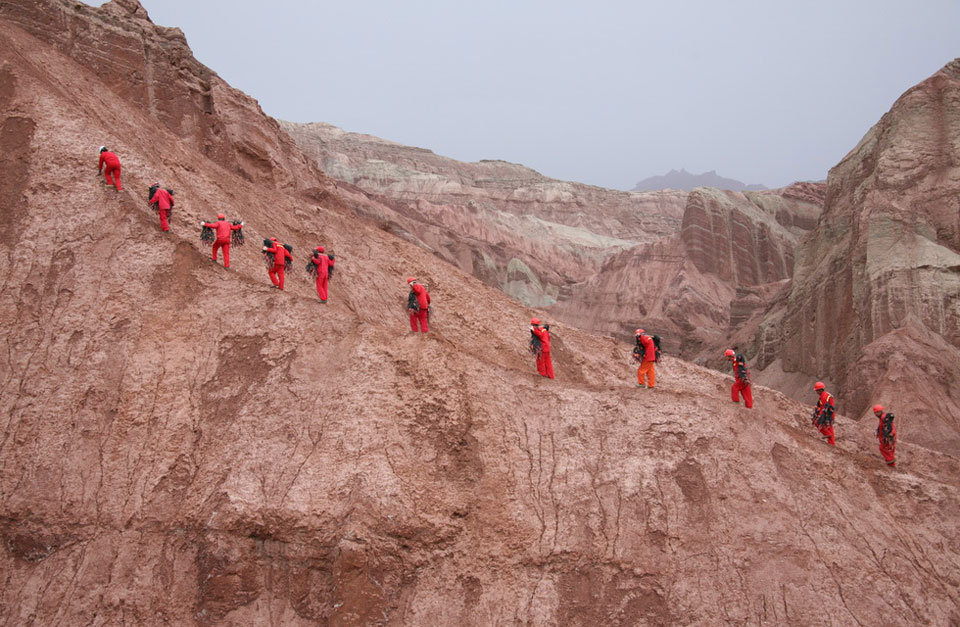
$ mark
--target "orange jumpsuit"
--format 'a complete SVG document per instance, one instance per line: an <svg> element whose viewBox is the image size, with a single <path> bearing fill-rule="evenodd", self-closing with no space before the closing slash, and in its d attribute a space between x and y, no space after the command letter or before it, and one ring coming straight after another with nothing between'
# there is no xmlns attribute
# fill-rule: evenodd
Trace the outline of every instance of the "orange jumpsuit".
<svg viewBox="0 0 960 627"><path fill-rule="evenodd" d="M826 390L822 390L813 417L813 423L819 430L823 436L827 438L828 442L831 446L835 446L835 434L833 424L834 420L835 404L834 398Z"/></svg>
<svg viewBox="0 0 960 627"><path fill-rule="evenodd" d="M656 351L655 345L651 336L645 334L640 336L640 341L643 348L643 354L640 365L637 372L638 385L643 385L645 376L649 388L655 388L655 373Z"/></svg>

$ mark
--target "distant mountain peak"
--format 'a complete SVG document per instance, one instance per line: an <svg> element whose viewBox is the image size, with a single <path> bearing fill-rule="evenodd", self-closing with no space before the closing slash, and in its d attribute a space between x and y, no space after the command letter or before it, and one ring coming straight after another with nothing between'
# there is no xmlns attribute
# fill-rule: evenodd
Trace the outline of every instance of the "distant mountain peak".
<svg viewBox="0 0 960 627"><path fill-rule="evenodd" d="M761 184L746 184L738 180L722 177L717 174L716 170L712 170L699 174L688 172L684 167L679 170L673 169L664 175L650 177L637 183L631 191L644 191L666 189L684 190L689 191L697 187L711 187L736 191L757 191L769 189Z"/></svg>

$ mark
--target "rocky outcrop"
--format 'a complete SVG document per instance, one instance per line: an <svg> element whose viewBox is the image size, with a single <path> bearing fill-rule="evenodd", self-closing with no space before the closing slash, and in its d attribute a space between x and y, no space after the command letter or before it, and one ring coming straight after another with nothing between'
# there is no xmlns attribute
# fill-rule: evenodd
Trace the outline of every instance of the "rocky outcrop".
<svg viewBox="0 0 960 627"><path fill-rule="evenodd" d="M690 193L684 213L681 234L685 253L701 272L715 274L735 286L749 286L779 281L793 275L793 250L800 236L815 225L821 207L804 200L797 200L796 196L769 192L735 192L701 188Z"/></svg>
<svg viewBox="0 0 960 627"><path fill-rule="evenodd" d="M844 159L829 173L825 208L816 230L797 250L791 291L759 327L753 341L767 346L758 365L765 367L779 358L784 372L836 380L845 410L858 416L874 403L883 403L905 419L904 437L955 454L960 453L960 376L955 364L960 363L960 224L957 220L960 194L960 60L955 61L933 76L905 93Z"/></svg>
<svg viewBox="0 0 960 627"><path fill-rule="evenodd" d="M154 25L138 0L111 0L98 9L68 0L24 0L16 2L0 2L0 17L52 45L81 64L98 79L97 89L105 88L127 101L137 105L137 118L151 117L163 124L163 131L187 143L199 153L248 181L291 190L300 182L323 178L323 174L293 146L292 141L275 120L265 116L255 100L226 84L218 75L195 59L181 30ZM117 133L107 124L99 136L88 136L89 150L95 156L97 146L104 144L121 153L125 151L127 137Z"/></svg>
<svg viewBox="0 0 960 627"><path fill-rule="evenodd" d="M660 334L667 350L687 358L708 358L727 343L730 335L769 307L775 295L782 293L782 282L793 274L793 251L804 232L815 225L819 210L817 184L800 184L781 190L742 193L703 188L690 192L682 220L682 229L679 235L626 250L607 261L593 277L560 293L559 302L550 310L561 319L589 329L629 339L638 325Z"/></svg>
<svg viewBox="0 0 960 627"><path fill-rule="evenodd" d="M0 435L0 622L7 624L406 624L703 624L717 621L817 624L833 621L949 624L957 620L960 554L954 520L960 501L957 459L908 443L900 449L902 472L887 471L876 455L871 427L840 417L840 449L828 450L808 435L808 408L766 389L749 415L726 399L728 377L668 357L660 391L636 390L625 380L614 341L555 324L556 381L537 378L526 344L531 311L354 211L353 203L374 203L356 190L309 179L297 195L216 164L143 110L143 105L106 88L93 70L0 16L0 60L0 103L2 157L18 167L0 180L0 317L3 321ZM318 305L312 282L295 266L283 292L269 288L257 246L234 248L229 271L209 261L195 224L214 207L243 216L251 243L269 234L291 243L301 265L308 247L322 242L339 256L329 304ZM93 177L89 137L109 132L123 139L125 192L117 193ZM435 308L428 337L406 335L404 276L413 273L430 287ZM175 184L178 200L171 233L160 233L142 194L156 177ZM237 122L254 128L267 122L254 117Z"/></svg>
<svg viewBox="0 0 960 627"><path fill-rule="evenodd" d="M593 275L610 256L631 247L677 233L687 193L669 191L630 193L551 179L523 166L494 160L466 163L443 157L424 149L405 146L368 135L351 133L324 123L299 124L280 123L329 176L362 189L393 211L369 214L410 235L412 239L451 263L531 306L550 306L562 290Z"/></svg>

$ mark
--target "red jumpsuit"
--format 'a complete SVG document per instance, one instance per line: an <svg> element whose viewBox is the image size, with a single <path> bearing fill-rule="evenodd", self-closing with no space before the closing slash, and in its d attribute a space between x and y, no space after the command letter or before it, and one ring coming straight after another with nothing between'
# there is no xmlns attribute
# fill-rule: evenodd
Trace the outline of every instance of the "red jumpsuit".
<svg viewBox="0 0 960 627"><path fill-rule="evenodd" d="M161 229L165 232L169 231L168 216L168 212L174 205L174 199L166 189L158 188L149 201L149 204L157 204L157 209L159 214Z"/></svg>
<svg viewBox="0 0 960 627"><path fill-rule="evenodd" d="M425 333L429 331L429 311L430 297L425 287L417 283L411 283L411 289L416 295L419 311L410 311L410 323L412 331L418 331L418 320L419 322L419 331Z"/></svg>
<svg viewBox="0 0 960 627"><path fill-rule="evenodd" d="M292 258L290 254L279 242L275 242L273 248L267 248L266 251L274 254L274 264L272 268L268 270L271 282L281 290L284 290L284 280L285 262L287 258Z"/></svg>
<svg viewBox="0 0 960 627"><path fill-rule="evenodd" d="M896 428L893 422L893 416L888 412L882 414L879 418L876 434L879 442L879 450L886 462L888 466L896 467L895 455L896 433ZM890 421L890 434L885 438L883 432L883 428L884 424L889 417Z"/></svg>
<svg viewBox="0 0 960 627"><path fill-rule="evenodd" d="M835 402L833 397L826 390L822 390L817 404L813 419L813 423L826 438L831 446L835 446L835 434L833 425L833 421L835 409Z"/></svg>
<svg viewBox="0 0 960 627"><path fill-rule="evenodd" d="M638 385L643 385L645 377L649 388L655 388L655 373L656 351L655 345L652 337L645 334L640 336L640 339L644 352L641 362L637 372Z"/></svg>
<svg viewBox="0 0 960 627"><path fill-rule="evenodd" d="M742 354L738 354L734 357L733 364L733 368L735 376L735 382L731 388L731 398L733 402L739 403L741 393L746 407L752 409L753 405L752 391L749 379L749 373L745 363L745 359Z"/></svg>
<svg viewBox="0 0 960 627"><path fill-rule="evenodd" d="M115 153L108 151L100 152L98 168L99 173L102 169L107 185L115 185L117 191L121 191L122 187L120 177L121 167L119 159ZM111 177L111 173L115 179L115 184Z"/></svg>
<svg viewBox="0 0 960 627"><path fill-rule="evenodd" d="M326 302L328 295L328 287L329 267L334 265L334 261L330 259L325 253L320 253L310 259L315 265L317 270L316 287L318 295L321 301Z"/></svg>
<svg viewBox="0 0 960 627"><path fill-rule="evenodd" d="M220 220L213 223L204 223L204 226L215 230L216 234L216 239L212 248L212 260L217 262L217 254L219 249L223 248L224 268L230 268L229 253L231 238L231 232L241 228L241 224L232 224L226 220Z"/></svg>
<svg viewBox="0 0 960 627"><path fill-rule="evenodd" d="M550 334L547 329L535 326L531 330L539 339L541 343L541 351L537 355L536 361L538 373L542 376L547 377L551 379L555 378L554 373L551 356Z"/></svg>

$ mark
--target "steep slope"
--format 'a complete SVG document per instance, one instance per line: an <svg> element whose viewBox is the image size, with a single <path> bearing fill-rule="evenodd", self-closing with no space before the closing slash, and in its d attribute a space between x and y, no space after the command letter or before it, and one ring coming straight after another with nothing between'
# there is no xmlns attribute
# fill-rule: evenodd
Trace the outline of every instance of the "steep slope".
<svg viewBox="0 0 960 627"><path fill-rule="evenodd" d="M817 376L835 380L847 411L858 414L875 402L883 402L910 421L911 429L904 437L955 455L960 449L960 262L960 63L958 59L904 94L860 142L829 174L825 209L816 230L796 252L796 268L790 293L759 322L751 336L759 366L771 368L771 377L784 382Z"/></svg>
<svg viewBox="0 0 960 627"><path fill-rule="evenodd" d="M12 175L0 179L4 239L0 240L0 316L4 321L0 395L6 400L0 428L0 621L12 624L601 624L767 622L945 623L960 620L957 459L909 444L901 448L902 473L888 471L875 456L871 428L840 417L840 450L829 450L809 435L805 407L764 389L752 413L725 401L727 377L673 359L663 365L661 390L637 390L625 384L615 342L556 325L557 381L536 378L524 348L529 310L353 212L351 194L316 178L294 182L324 203L318 208L268 182L256 184L169 130L149 109L108 89L90 68L0 16L0 59L0 71L3 156ZM310 283L293 272L287 293L269 289L255 244L235 250L230 271L211 263L196 238L196 221L217 209L243 214L251 240L274 233L301 252L317 241L333 245L340 261L329 306L318 305ZM426 337L405 335L403 276L422 276L435 295L435 332ZM110 128L122 141L127 193L112 192L93 177L94 140ZM172 234L160 234L141 192L155 178L174 182L179 200ZM105 6L87 19L104 20L117 6ZM78 40L91 29L78 17ZM242 125L270 124L253 117Z"/></svg>
<svg viewBox="0 0 960 627"><path fill-rule="evenodd" d="M298 144L330 176L366 191L391 208L390 212L368 209L367 214L391 224L393 229L469 273L532 306L549 306L564 287L590 278L609 257L622 250L678 232L686 194L682 192L629 193L551 179L522 166L501 161L460 162L420 148L408 147L372 136L352 133L324 123L301 124L280 122Z"/></svg>
<svg viewBox="0 0 960 627"><path fill-rule="evenodd" d="M105 87L150 115L191 147L249 181L291 190L306 177L322 178L314 164L293 148L291 138L281 131L277 122L265 116L255 100L228 85L211 70L194 59L180 29L155 26L137 0L113 0L97 10L78 2L43 0L20 0L0 3L0 16L53 46L85 67L96 76L98 88ZM105 144L123 153L125 136L113 131L113 125L107 123L100 137L90 139L96 145ZM14 62L20 58L18 50L9 59Z"/></svg>

